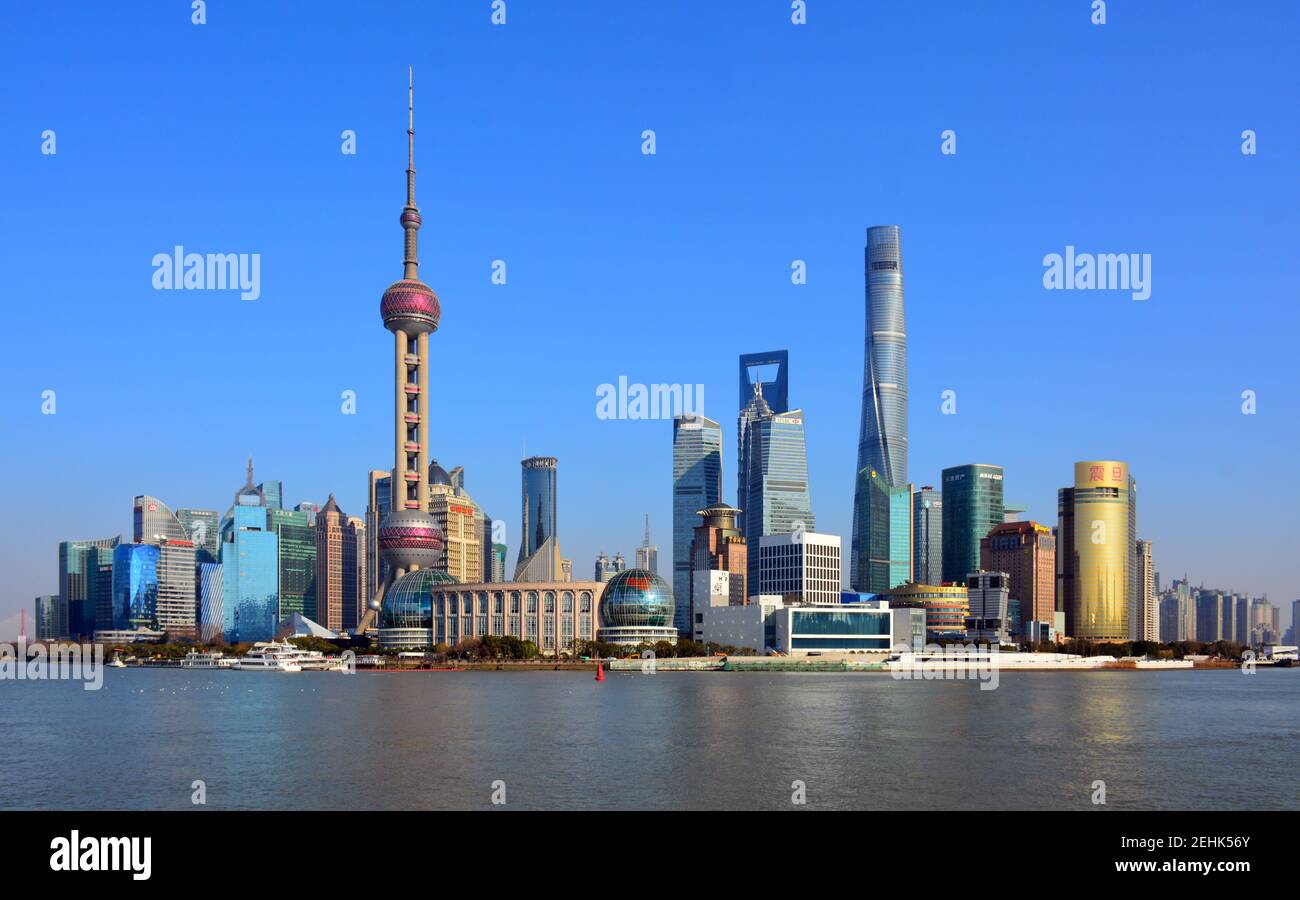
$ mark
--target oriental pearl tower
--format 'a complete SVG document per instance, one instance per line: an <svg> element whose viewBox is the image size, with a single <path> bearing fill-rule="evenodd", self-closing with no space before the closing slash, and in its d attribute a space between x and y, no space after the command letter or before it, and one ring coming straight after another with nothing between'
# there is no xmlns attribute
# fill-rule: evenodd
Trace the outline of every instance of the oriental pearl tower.
<svg viewBox="0 0 1300 900"><path fill-rule="evenodd" d="M434 518L427 512L429 455L429 404L430 378L428 337L439 328L440 304L435 291L418 278L417 234L422 222L415 200L415 172L413 160L413 71L408 86L408 144L407 199L399 220L405 232L403 277L384 291L379 308L384 325L394 336L395 406L394 431L394 466L391 479L391 511L378 528L378 550L390 569L387 578L357 629L360 634L373 625L386 597L397 582L414 571L434 566L441 560L445 539Z"/></svg>

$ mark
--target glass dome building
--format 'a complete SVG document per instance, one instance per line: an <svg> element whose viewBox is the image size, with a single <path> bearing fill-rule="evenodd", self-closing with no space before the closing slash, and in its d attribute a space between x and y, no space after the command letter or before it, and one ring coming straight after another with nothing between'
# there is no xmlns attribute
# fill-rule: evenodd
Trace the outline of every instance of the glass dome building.
<svg viewBox="0 0 1300 900"><path fill-rule="evenodd" d="M425 568L408 573L393 582L384 596L379 616L379 645L386 648L404 648L425 647L433 645L433 610L432 589L436 586L459 583L455 578L441 571Z"/></svg>
<svg viewBox="0 0 1300 900"><path fill-rule="evenodd" d="M663 578L649 570L635 568L621 571L609 581L600 601L600 625L597 639L605 642L634 645L662 641L676 643L677 631L674 625L674 598L672 590Z"/></svg>

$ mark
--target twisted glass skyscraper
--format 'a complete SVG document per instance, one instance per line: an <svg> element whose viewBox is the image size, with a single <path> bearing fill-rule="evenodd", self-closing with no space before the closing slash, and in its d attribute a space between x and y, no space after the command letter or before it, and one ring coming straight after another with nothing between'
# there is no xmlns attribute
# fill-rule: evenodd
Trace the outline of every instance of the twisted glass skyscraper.
<svg viewBox="0 0 1300 900"><path fill-rule="evenodd" d="M907 484L907 374L903 279L899 227L891 226L868 227L865 253L866 323L863 394L858 455L856 470L850 584L859 588L858 561L870 536L860 531L871 522L863 507L870 481L858 477L865 470L874 470L890 489Z"/></svg>

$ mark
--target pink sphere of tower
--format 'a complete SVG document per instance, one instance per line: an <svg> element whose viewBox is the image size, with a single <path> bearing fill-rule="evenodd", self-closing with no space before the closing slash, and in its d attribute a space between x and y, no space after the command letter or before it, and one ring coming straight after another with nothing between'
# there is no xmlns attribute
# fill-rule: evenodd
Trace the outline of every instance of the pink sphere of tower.
<svg viewBox="0 0 1300 900"><path fill-rule="evenodd" d="M440 303L434 290L417 279L404 278L391 285L382 296L380 310L384 325L389 331L402 331L410 335L435 332L440 322Z"/></svg>

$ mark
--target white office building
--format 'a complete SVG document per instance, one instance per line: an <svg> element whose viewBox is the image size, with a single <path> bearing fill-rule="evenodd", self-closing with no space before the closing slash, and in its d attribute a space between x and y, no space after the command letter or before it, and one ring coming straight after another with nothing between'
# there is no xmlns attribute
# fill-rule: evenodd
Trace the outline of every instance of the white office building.
<svg viewBox="0 0 1300 900"><path fill-rule="evenodd" d="M752 593L778 595L787 601L807 605L824 606L839 605L841 589L841 541L840 536L810 532L795 532L763 536L759 540L758 586Z"/></svg>

